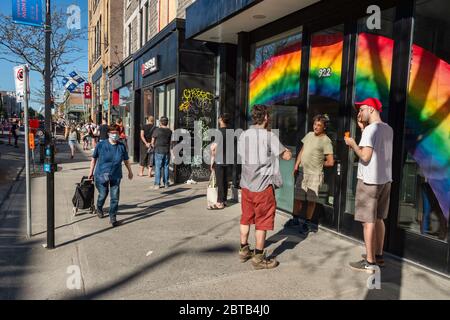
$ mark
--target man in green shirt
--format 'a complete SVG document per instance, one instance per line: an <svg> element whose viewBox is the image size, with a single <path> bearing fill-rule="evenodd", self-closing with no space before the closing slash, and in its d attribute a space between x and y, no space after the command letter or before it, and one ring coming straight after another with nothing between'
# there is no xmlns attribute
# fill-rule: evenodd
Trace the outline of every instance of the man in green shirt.
<svg viewBox="0 0 450 320"><path fill-rule="evenodd" d="M297 178L295 188L295 198L293 214L293 218L286 223L286 226L300 225L298 218L302 208L303 201L307 201L306 221L300 228L300 233L307 235L311 230L311 220L313 216L316 204L318 200L319 189L323 182L323 167L330 167L334 166L333 149L330 138L326 135L325 131L328 120L326 116L318 114L313 119L313 131L308 133L302 140L303 146L297 157L293 173Z"/></svg>

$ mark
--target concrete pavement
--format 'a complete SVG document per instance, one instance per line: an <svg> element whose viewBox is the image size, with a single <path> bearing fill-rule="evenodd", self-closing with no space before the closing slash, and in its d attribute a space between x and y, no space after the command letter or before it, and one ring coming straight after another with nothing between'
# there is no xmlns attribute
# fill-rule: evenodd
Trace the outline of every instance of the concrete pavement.
<svg viewBox="0 0 450 320"><path fill-rule="evenodd" d="M268 234L268 251L277 256L281 266L273 270L254 271L249 262L243 264L238 261L240 205L236 204L221 211L206 211L206 184L172 186L169 190L151 191L152 179L137 177L138 166L133 164L134 180L122 180L119 220L123 221L120 227L112 229L107 218L101 219L86 212L73 217L71 200L76 183L89 172L88 154L79 154L71 162L66 145L60 145L57 160L61 169L55 175L56 250L47 250L42 245L46 243L46 202L45 177L32 179L33 200L33 237L29 241L24 237L26 228L23 176L19 181L0 214L0 299L229 299L233 300L260 299L450 299L450 280L414 266L390 259L381 274L381 290L369 290L366 285L369 274L351 271L347 262L359 259L364 248L359 243L348 241L322 229L304 239L293 229L282 229L287 217L283 214L277 215L275 230ZM78 267L81 273L81 289L70 290L73 272Z"/></svg>

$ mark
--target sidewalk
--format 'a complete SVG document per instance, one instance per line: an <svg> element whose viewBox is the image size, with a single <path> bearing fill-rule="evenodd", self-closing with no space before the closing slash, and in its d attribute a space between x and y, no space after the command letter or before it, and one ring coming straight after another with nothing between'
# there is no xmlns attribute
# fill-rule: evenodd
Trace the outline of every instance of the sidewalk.
<svg viewBox="0 0 450 320"><path fill-rule="evenodd" d="M249 261L243 265L238 259L240 206L235 204L222 211L206 211L206 184L173 186L166 191L151 191L152 180L137 176L139 166L133 165L134 181L123 180L118 218L124 224L112 230L107 217L101 220L94 215L80 213L73 218L71 200L76 182L88 174L89 162L88 155L79 154L70 162L67 145L61 145L57 158L61 170L55 174L56 250L46 250L42 245L46 243L46 177L36 178L32 181L33 238L29 241L24 237L26 228L24 192L25 186L22 178L0 214L0 299L230 299L234 300L261 299L450 299L450 281L427 271L389 259L381 275L381 290L368 290L366 284L369 274L350 270L347 263L360 258L363 247L322 230L303 239L294 229L282 229L287 217L277 214L275 230L268 234L269 244L268 251L277 255L281 265L273 270L254 271ZM66 283L70 275L66 270L73 265L81 267L82 285L80 290L68 290Z"/></svg>

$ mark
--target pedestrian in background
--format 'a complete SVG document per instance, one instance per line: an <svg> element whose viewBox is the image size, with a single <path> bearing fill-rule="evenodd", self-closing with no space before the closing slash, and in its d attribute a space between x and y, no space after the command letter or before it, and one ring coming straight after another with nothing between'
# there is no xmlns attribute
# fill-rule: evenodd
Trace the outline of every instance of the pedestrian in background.
<svg viewBox="0 0 450 320"><path fill-rule="evenodd" d="M383 254L385 231L384 219L388 216L392 178L393 129L381 120L382 104L377 98L369 98L363 101L354 103L358 111L357 122L362 132L362 136L359 145L351 137L345 137L345 142L355 153L359 157L355 203L355 213L354 220L362 223L366 253L360 261L350 263L350 267L355 270L373 273L375 265L384 266Z"/></svg>
<svg viewBox="0 0 450 320"><path fill-rule="evenodd" d="M97 201L97 214L99 218L103 218L103 207L109 192L110 196L110 205L109 214L111 226L115 227L119 224L116 217L118 209L120 194L120 184L122 177L122 161L128 170L128 179L133 180L133 174L129 161L129 157L124 144L119 141L119 134L115 126L109 127L109 139L101 142L97 145L93 153L90 167L89 178L94 179L96 187L99 193Z"/></svg>
<svg viewBox="0 0 450 320"><path fill-rule="evenodd" d="M172 130L168 128L168 123L169 121L167 117L163 116L160 119L160 126L154 130L152 137L152 141L151 145L155 148L155 181L153 189L158 190L161 186L161 174L163 179L163 187L167 188L170 186L169 179L169 168L171 145L172 134Z"/></svg>
<svg viewBox="0 0 450 320"><path fill-rule="evenodd" d="M10 127L10 134L13 136L14 140L14 147L17 148L18 148L19 130L19 125L17 120L13 120L12 125Z"/></svg>
<svg viewBox="0 0 450 320"><path fill-rule="evenodd" d="M218 139L218 141L211 144L211 171L214 171L216 176L217 186L218 195L217 202L214 206L208 208L211 210L220 210L224 209L227 203L228 185L228 165L226 162L226 152L227 144L226 133L227 127L229 123L230 118L229 114L225 113L219 116L219 128L220 136Z"/></svg>
<svg viewBox="0 0 450 320"><path fill-rule="evenodd" d="M71 159L75 158L74 157L76 147L78 138L77 131L74 125L72 125L69 130L68 137L68 143L71 150Z"/></svg>
<svg viewBox="0 0 450 320"><path fill-rule="evenodd" d="M148 169L148 178L152 177L152 171L154 164L154 149L152 145L151 146L153 132L156 128L154 124L154 116L150 116L146 119L147 123L141 127L140 134L141 145L140 148L140 169L139 176L142 177L144 176L144 168L147 167Z"/></svg>
<svg viewBox="0 0 450 320"><path fill-rule="evenodd" d="M99 128L99 142L103 141L108 139L108 135L109 127L105 118L103 118L102 121L102 123Z"/></svg>
<svg viewBox="0 0 450 320"><path fill-rule="evenodd" d="M123 124L123 120L120 118L119 117L116 121L116 128L119 134L119 141L123 143L126 147L128 151L127 138L125 131L125 128Z"/></svg>

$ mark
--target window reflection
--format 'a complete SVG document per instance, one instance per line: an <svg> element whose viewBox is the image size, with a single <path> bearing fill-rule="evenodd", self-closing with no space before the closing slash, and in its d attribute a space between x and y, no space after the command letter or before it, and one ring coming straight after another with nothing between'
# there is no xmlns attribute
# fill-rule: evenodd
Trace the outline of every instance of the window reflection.
<svg viewBox="0 0 450 320"><path fill-rule="evenodd" d="M447 241L450 200L450 61L450 24L446 13L450 11L450 2L432 0L426 2L416 1L415 25L412 52L408 102L405 123L404 149L405 158L403 168L400 202L399 226L411 231Z"/></svg>

